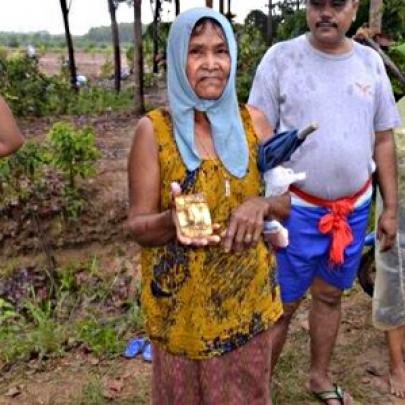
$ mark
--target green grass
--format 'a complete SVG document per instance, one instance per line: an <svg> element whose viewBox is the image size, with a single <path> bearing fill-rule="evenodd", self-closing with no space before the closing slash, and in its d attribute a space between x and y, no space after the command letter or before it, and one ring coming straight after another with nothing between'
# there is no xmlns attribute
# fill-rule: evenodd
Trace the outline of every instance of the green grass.
<svg viewBox="0 0 405 405"><path fill-rule="evenodd" d="M57 271L56 284L56 290L52 296L48 294L46 299L39 299L32 290L29 297L24 297L19 310L2 298L0 302L0 364L9 365L28 360L33 356L40 359L63 356L72 346L78 346L82 345L100 357L105 358L113 357L122 352L126 340L131 334L138 333L143 327L143 319L135 297L131 296L125 301L118 300L114 297L113 289L118 280L118 274L103 275L97 257L93 255L87 260L68 263Z"/></svg>
<svg viewBox="0 0 405 405"><path fill-rule="evenodd" d="M82 389L80 397L73 400L72 404L89 405L103 405L108 403L107 399L104 396L104 391L102 382L99 377L93 376L90 381L86 383Z"/></svg>

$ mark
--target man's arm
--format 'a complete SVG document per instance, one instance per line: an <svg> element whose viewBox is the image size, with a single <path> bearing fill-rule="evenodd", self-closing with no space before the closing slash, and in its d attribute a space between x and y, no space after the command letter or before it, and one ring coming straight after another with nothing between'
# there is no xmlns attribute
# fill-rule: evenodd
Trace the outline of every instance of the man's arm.
<svg viewBox="0 0 405 405"><path fill-rule="evenodd" d="M391 248L395 239L398 225L397 213L398 209L397 174L397 168L395 148L395 142L392 129L376 132L375 137L375 144L374 157L377 168L377 177L379 188L383 202L383 210L378 220L377 231L377 236L380 241L381 251L387 250Z"/></svg>
<svg viewBox="0 0 405 405"><path fill-rule="evenodd" d="M24 142L24 138L16 123L16 122L7 104L4 99L0 96L0 157L6 156L12 153L18 149Z"/></svg>

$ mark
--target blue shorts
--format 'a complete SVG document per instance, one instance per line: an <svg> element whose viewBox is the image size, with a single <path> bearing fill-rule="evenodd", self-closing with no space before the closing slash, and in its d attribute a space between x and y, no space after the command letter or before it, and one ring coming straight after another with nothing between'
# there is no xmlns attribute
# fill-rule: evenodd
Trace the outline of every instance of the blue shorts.
<svg viewBox="0 0 405 405"><path fill-rule="evenodd" d="M296 205L292 205L289 217L284 222L284 226L289 230L289 245L285 248L276 251L278 280L280 285L282 302L287 303L295 301L303 296L312 283L315 277L319 277L327 283L341 290L350 288L355 280L361 256L368 219L370 199L354 209L348 216L347 220L352 230L353 240L351 244L346 247L344 254L344 263L340 265L332 265L329 260L329 247L331 239L330 234L321 234L318 228L318 221L328 210L321 207L308 207Z"/></svg>

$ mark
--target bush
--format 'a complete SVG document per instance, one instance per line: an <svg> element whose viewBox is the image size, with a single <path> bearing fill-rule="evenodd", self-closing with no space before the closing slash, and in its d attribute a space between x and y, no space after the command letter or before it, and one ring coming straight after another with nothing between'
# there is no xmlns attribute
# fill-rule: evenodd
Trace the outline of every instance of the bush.
<svg viewBox="0 0 405 405"><path fill-rule="evenodd" d="M248 98L252 80L253 80L256 68L267 48L262 35L258 28L251 24L243 25L237 33L238 43L238 54L237 87L238 98L239 102L246 102Z"/></svg>
<svg viewBox="0 0 405 405"><path fill-rule="evenodd" d="M133 95L127 89L118 94L112 89L99 86L93 86L89 85L77 92L71 90L69 71L64 67L60 75L49 77L39 71L37 60L20 54L9 57L0 51L0 92L6 99L14 113L18 116L25 116L29 115L44 116L55 114L77 114L98 113L112 109L131 108Z"/></svg>
<svg viewBox="0 0 405 405"><path fill-rule="evenodd" d="M67 179L71 188L75 188L75 179L77 175L84 178L95 173L95 169L93 164L99 156L99 152L95 146L95 137L93 129L89 127L84 127L80 129L76 129L72 124L64 122L58 122L52 126L48 134L48 138L52 149L52 161L56 167L60 168Z"/></svg>

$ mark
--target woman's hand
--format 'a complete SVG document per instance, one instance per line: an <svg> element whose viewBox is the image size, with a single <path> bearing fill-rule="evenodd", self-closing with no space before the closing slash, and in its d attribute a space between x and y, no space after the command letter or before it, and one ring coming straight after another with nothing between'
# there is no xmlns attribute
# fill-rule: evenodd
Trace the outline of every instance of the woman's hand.
<svg viewBox="0 0 405 405"><path fill-rule="evenodd" d="M250 197L239 206L232 211L227 229L225 234L223 246L226 252L228 252L232 250L237 251L256 245L260 238L263 227L264 218L268 215L269 209L269 199L262 197Z"/></svg>
<svg viewBox="0 0 405 405"><path fill-rule="evenodd" d="M175 198L180 195L181 195L182 191L179 184L174 181L171 185L171 209L173 221L175 225L176 231L177 240L184 245L188 245L197 247L201 247L209 245L216 245L221 242L221 238L218 234L214 234L205 236L197 237L190 237L186 236L181 232L181 228L176 214L175 202ZM214 232L218 230L220 226L219 224L213 224L212 227Z"/></svg>
<svg viewBox="0 0 405 405"><path fill-rule="evenodd" d="M225 232L223 245L226 252L232 251L238 251L255 246L261 237L264 220L271 217L272 218L282 219L288 216L290 207L290 195L287 193L283 195L272 197L251 197L246 200L239 206L232 211L226 232Z"/></svg>

